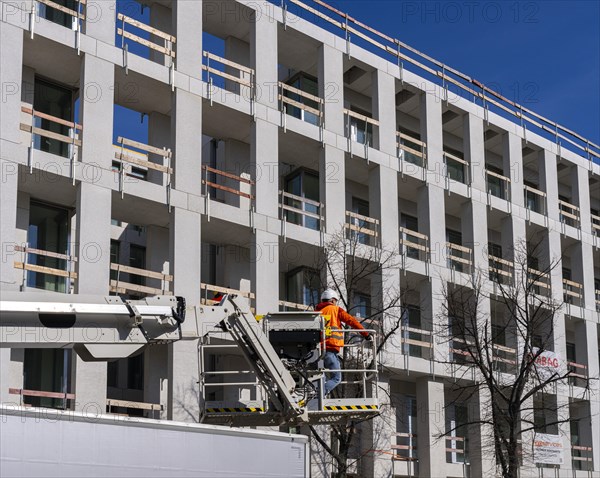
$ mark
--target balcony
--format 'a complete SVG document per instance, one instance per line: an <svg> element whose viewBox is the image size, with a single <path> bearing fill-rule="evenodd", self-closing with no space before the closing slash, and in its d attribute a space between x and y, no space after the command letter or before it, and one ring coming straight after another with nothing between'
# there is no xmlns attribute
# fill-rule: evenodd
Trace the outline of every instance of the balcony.
<svg viewBox="0 0 600 478"><path fill-rule="evenodd" d="M285 121L285 115L290 115L297 118L322 128L324 121L324 99L306 92L300 89L279 81L279 91L278 95L279 109L284 115L284 123Z"/></svg>
<svg viewBox="0 0 600 478"><path fill-rule="evenodd" d="M221 202L229 203L238 200L240 208L243 204L243 200L246 200L248 209L251 208L255 197L253 190L255 186L255 181L251 180L246 173L241 176L204 165L203 164L202 169L203 176L202 183L204 187L203 194L209 199L218 199L217 191L221 191L229 196Z"/></svg>
<svg viewBox="0 0 600 478"><path fill-rule="evenodd" d="M509 261L505 259L488 254L489 266L489 278L494 282L505 285L509 285L513 282L514 266L513 262Z"/></svg>
<svg viewBox="0 0 600 478"><path fill-rule="evenodd" d="M529 186L524 185L524 197L525 205L527 209L540 214L545 215L547 214L547 194L544 192Z"/></svg>
<svg viewBox="0 0 600 478"><path fill-rule="evenodd" d="M576 228L580 228L580 211L578 207L567 202L559 199L558 201L559 207L559 213L561 222L568 225Z"/></svg>
<svg viewBox="0 0 600 478"><path fill-rule="evenodd" d="M577 386L586 387L588 380L588 369L587 365L574 362L568 360L567 365L569 374L568 379L569 385L573 386Z"/></svg>
<svg viewBox="0 0 600 478"><path fill-rule="evenodd" d="M469 185L470 183L469 163L465 160L445 151L443 153L446 175L449 179Z"/></svg>
<svg viewBox="0 0 600 478"><path fill-rule="evenodd" d="M74 270L77 257L69 255L43 250L31 248L27 245L23 246L15 246L14 251L22 253L22 260L13 262L13 268L23 270L22 283L22 291L28 287L33 288L39 288L56 292L72 293L75 287L75 282L77 279L77 274Z"/></svg>
<svg viewBox="0 0 600 478"><path fill-rule="evenodd" d="M379 126L379 122L370 117L353 111L349 109L344 108L344 114L346 118L346 136L348 140L348 148L351 153L351 143L356 142L365 145L365 156L368 156L368 147L373 147L373 128Z"/></svg>
<svg viewBox="0 0 600 478"><path fill-rule="evenodd" d="M376 246L379 244L379 220L366 216L350 211L346 211L346 222L344 226L348 233L349 240L355 239L358 243L367 245Z"/></svg>
<svg viewBox="0 0 600 478"><path fill-rule="evenodd" d="M397 132L397 154L399 159L408 163L414 164L423 168L427 168L427 158L426 143L400 132Z"/></svg>
<svg viewBox="0 0 600 478"><path fill-rule="evenodd" d="M391 448L393 452L392 460L405 461L418 461L417 446L417 435L410 433L394 433L391 437Z"/></svg>
<svg viewBox="0 0 600 478"><path fill-rule="evenodd" d="M473 265L473 253L471 248L459 245L447 241L446 246L446 254L448 267L455 271L466 273L471 273Z"/></svg>
<svg viewBox="0 0 600 478"><path fill-rule="evenodd" d="M490 170L486 170L487 190L488 194L489 194L504 200L510 201L510 180L509 178Z"/></svg>
<svg viewBox="0 0 600 478"><path fill-rule="evenodd" d="M170 289L173 280L173 276L168 274L123 265L116 263L110 263L111 274L110 285L110 291L117 294L130 294L136 296L140 294L145 295L172 295L173 293ZM145 284L148 282L154 283L154 286L149 286ZM125 281L121 279L122 274L126 274Z"/></svg>
<svg viewBox="0 0 600 478"><path fill-rule="evenodd" d="M113 145L114 151L113 170L119 173L119 190L123 198L126 182L126 176L134 177L145 181L149 180L149 175L150 171L156 171L158 181L163 185L170 189L171 178L174 169L171 168L172 156L171 150L164 147L162 149L119 136L117 139L117 144Z"/></svg>
<svg viewBox="0 0 600 478"><path fill-rule="evenodd" d="M528 284L531 288L531 291L535 294L539 295L550 296L551 290L550 280L550 276L548 272L542 272L532 268L527 268L527 274Z"/></svg>
<svg viewBox="0 0 600 478"><path fill-rule="evenodd" d="M139 416L138 413L132 413L131 410L140 410L145 414L145 418L149 418L160 419L160 414L164 409L163 405L154 403L132 401L128 400L113 399L109 398L106 402L107 414L113 414L129 416Z"/></svg>
<svg viewBox="0 0 600 478"><path fill-rule="evenodd" d="M492 359L495 370L503 373L516 374L517 370L517 350L513 348L498 344L492 344L493 355Z"/></svg>
<svg viewBox="0 0 600 478"><path fill-rule="evenodd" d="M405 258L409 258L424 261L429 261L430 255L429 240L428 236L404 227L399 228L400 234L400 254Z"/></svg>
<svg viewBox="0 0 600 478"><path fill-rule="evenodd" d="M401 327L401 342L403 346L403 353L409 356L431 360L433 357L433 332L428 330L412 327L405 324Z"/></svg>
<svg viewBox="0 0 600 478"><path fill-rule="evenodd" d="M572 465L573 470L579 470L586 471L591 474L593 467L593 449L591 446L571 445Z"/></svg>
<svg viewBox="0 0 600 478"><path fill-rule="evenodd" d="M74 177L75 162L79 159L79 149L82 146L82 142L79 138L83 129L82 125L48 114L33 110L32 104L22 103L21 110L22 113L20 127L21 131L31 134L30 141L30 148L28 160L30 171L33 166L33 151L34 149L58 155L69 159L71 167L71 177Z"/></svg>
<svg viewBox="0 0 600 478"><path fill-rule="evenodd" d="M596 236L600 236L600 216L593 214L591 214L591 219L592 231Z"/></svg>
<svg viewBox="0 0 600 478"><path fill-rule="evenodd" d="M130 40L151 50L159 53L170 59L170 66L172 70L170 77L170 84L174 85L174 62L176 54L172 47L176 42L176 37L142 22L134 19L122 13L117 13L117 36L121 36L121 47L125 53L125 67L127 70L127 55L129 51L129 47L126 39ZM152 41L142 37L141 35L148 36L156 41ZM118 28L119 22L121 26ZM133 31L126 31L128 29Z"/></svg>
<svg viewBox="0 0 600 478"><path fill-rule="evenodd" d="M322 222L324 218L322 214L323 208L323 203L302 197L280 190L280 202L279 206L281 211L281 220L285 223L290 223L302 226L316 231L320 230Z"/></svg>
<svg viewBox="0 0 600 478"><path fill-rule="evenodd" d="M254 69L245 66L214 54L208 51L203 51L203 62L202 69L206 72L207 92L208 98L212 106L213 92L213 87L215 76L219 77L217 82L223 82L224 89L241 95L250 100L254 101L256 96L256 90L255 73Z"/></svg>
<svg viewBox="0 0 600 478"><path fill-rule="evenodd" d="M579 306L583 306L583 285L580 283L562 278L563 286L563 299L565 303Z"/></svg>

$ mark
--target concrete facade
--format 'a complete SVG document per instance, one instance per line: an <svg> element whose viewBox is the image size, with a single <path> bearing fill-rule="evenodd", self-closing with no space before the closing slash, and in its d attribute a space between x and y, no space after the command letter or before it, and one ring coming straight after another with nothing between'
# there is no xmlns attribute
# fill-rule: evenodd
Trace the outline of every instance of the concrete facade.
<svg viewBox="0 0 600 478"><path fill-rule="evenodd" d="M106 295L115 292L139 295L168 291L198 305L212 298L210 286L238 290L249 295L258 315L281 308L283 301L306 305L308 294L293 292L294 273L313 270L317 251L348 223L347 211L376 219L376 241L366 246L396 251L401 268L362 286L374 305L384 290L408 287L417 292L406 304L420 308L417 341L431 340L431 347L405 346L396 338L387 352L382 387L390 398L388 409L362 430L355 476L414 476L438 478L488 475L495 462L480 449L487 431L483 426L468 432L469 458L447 451L448 443L435 438L461 413L449 410L454 376L441 362L449 357L449 344L431 339L436 324L443 326L441 295L445 284L467 285L470 270L488 270L490 254L511 261L511 251L524 237L541 239L540 261L561 260L548 279L551 295L568 302L558 315L553 350L593 378L600 376L600 165L554 142L382 58L268 2L146 2L150 26L177 38L171 44L155 32L147 38L160 48L151 50L129 40L127 53L115 42L116 2L107 0L90 5L80 34L27 8L28 2L2 1L1 40L1 248L0 290L46 289L60 300L69 300L56 284L66 280L65 292ZM138 363L123 361L115 367L70 357L68 387L77 397L73 407L80 411L103 410L108 397L163 404L162 419L197 420L202 401L196 344L183 341L146 350ZM570 450L575 428L562 425L566 459L557 476L600 477L600 381L592 381L590 393L582 399L577 386L558 389L556 399L578 416L577 449ZM73 110L61 120L82 124L75 143L57 155L58 139L48 147L24 126L30 125L68 136L74 128L32 120L26 109L61 116L37 97L34 85L45 80L72 92ZM321 122L300 108L282 110L281 84L300 75L318 82L313 94L323 100ZM36 365L26 351L0 349L3 403L15 403L7 388L25 388L25 371ZM77 278L51 280L40 270L28 274L14 265L26 261L16 247L24 245L76 257L78 261L28 259L30 264L59 269L71 266ZM154 147L147 151L116 145L120 132L115 105L148 116L146 139L128 138ZM34 231L50 231L44 211L66 211L65 245ZM426 163L419 165L398 145L398 131L426 144ZM422 241L428 252L416 258L401 240ZM117 152L142 159L121 174ZM231 63L202 57L215 44ZM151 272L145 278L117 270L119 264ZM538 468L523 466L521 477L540 476ZM349 116L345 109L374 120L378 126ZM318 463L314 476L331 471L326 463ZM403 229L413 230L427 239L409 239ZM143 167L145 159L171 170ZM415 414L403 404L416 400ZM284 198L282 191L306 199ZM174 60L160 51L175 50ZM482 396L464 406L478 406ZM314 110L316 101L303 101Z"/></svg>

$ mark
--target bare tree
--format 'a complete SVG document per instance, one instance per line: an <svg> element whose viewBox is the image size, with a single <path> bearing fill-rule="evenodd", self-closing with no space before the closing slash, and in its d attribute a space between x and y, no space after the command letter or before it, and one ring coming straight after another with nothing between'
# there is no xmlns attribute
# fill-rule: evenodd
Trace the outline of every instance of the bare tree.
<svg viewBox="0 0 600 478"><path fill-rule="evenodd" d="M371 299L368 316L359 318L365 328L378 330L378 340L374 353L379 354L390 339L402 327L402 303L409 290L391 287L386 282L386 276L397 274L400 267L396 250L390 250L380 247L368 245L364 234L343 228L331 236L318 259L315 270L326 273L319 276L320 288L333 287L339 290L341 306L351 314L356 315L358 307L355 300L358 295L367 292ZM327 454L331 456L335 465L334 477L339 478L346 477L350 469L360 457L349 459L352 452L359 449L358 442L361 423L372 419L372 417L364 419L350 419L333 423L325 428L330 435L331 441L315 426L309 426L312 436ZM343 381L355 382L351 384L342 383L332 392L332 396L348 398L364 396L360 381L348 376ZM353 368L352 355L345 346L342 356L343 369ZM371 281L376 281L377 287L365 292L365 286L371 286Z"/></svg>
<svg viewBox="0 0 600 478"><path fill-rule="evenodd" d="M569 418L553 400L538 400L556 393L556 389L573 377L573 372L567 369L566 362L558 363L553 353L557 321L563 302L550 295L550 275L560 262L551 260L542 268L532 266L532 257L536 256L538 247L524 242L516 247L514 253L514 270L504 274L492 271L492 284L485 279L490 271L476 271L467 287L446 284L443 290L443 316L440 321L446 326L451 360L437 359L452 366L455 372L454 397L449 404L464 403L479 396L480 411L454 427L447 427L444 436L455 435L458 427L464 429L469 426L487 426L492 432L491 440L482 444L491 447L503 478L517 478L521 459L527 447L521 447L521 436L539 430L541 416L545 419L544 426L556 429ZM503 313L492 316L489 312L488 300L500 306ZM514 353L504 344L508 336L514 346ZM589 389L589 377L577 385Z"/></svg>

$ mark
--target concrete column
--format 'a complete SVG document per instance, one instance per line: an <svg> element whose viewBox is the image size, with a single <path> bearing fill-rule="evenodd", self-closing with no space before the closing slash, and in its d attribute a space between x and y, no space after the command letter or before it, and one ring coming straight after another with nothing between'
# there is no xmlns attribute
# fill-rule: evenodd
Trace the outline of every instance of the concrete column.
<svg viewBox="0 0 600 478"><path fill-rule="evenodd" d="M580 166L574 166L571 168L572 178L572 199L571 203L578 206L580 209L580 222L582 231L592 234L591 223L591 212L590 207L591 199L589 187L589 176L588 169Z"/></svg>
<svg viewBox="0 0 600 478"><path fill-rule="evenodd" d="M21 116L21 103L23 55L23 30L14 26L3 22L0 34L0 56L2 60L2 67L0 71L1 98L0 109L2 120L0 126L0 140L17 144L21 142L20 120Z"/></svg>
<svg viewBox="0 0 600 478"><path fill-rule="evenodd" d="M465 160L469 163L471 182L472 187L481 191L487 192L487 182L485 170L485 156L484 135L483 120L471 113L468 113L463 116L463 128Z"/></svg>
<svg viewBox="0 0 600 478"><path fill-rule="evenodd" d="M262 104L278 110L277 88L278 80L278 55L277 51L278 39L278 23L274 21L266 15L257 13L255 21L251 22L250 29L251 29L250 36L251 40L250 47L250 55L253 66L254 65L257 88L257 101Z"/></svg>
<svg viewBox="0 0 600 478"><path fill-rule="evenodd" d="M0 290L18 290L19 285L16 281L15 269L13 267L14 262L22 253L15 252L16 238L17 214L18 178L18 164L0 157L0 241L2 257L0 263Z"/></svg>
<svg viewBox="0 0 600 478"><path fill-rule="evenodd" d="M509 186L510 195L510 199L513 204L522 207L524 206L523 179L523 162L522 155L521 138L513 133L508 132L503 135L503 165L504 175L510 178L511 182Z"/></svg>
<svg viewBox="0 0 600 478"><path fill-rule="evenodd" d="M184 296L189 306L200 304L200 275L201 267L200 262L201 226L200 215L194 212L178 208L172 208L170 233L171 261L172 273L174 277L173 288L174 294ZM189 421L191 417L199 417L199 387L197 342L183 340L168 345L168 419Z"/></svg>
<svg viewBox="0 0 600 478"><path fill-rule="evenodd" d="M547 203L548 217L560 223L558 204L558 190L557 167L556 155L547 150L543 150L539 154L538 158L539 162L540 182L547 195L546 199Z"/></svg>
<svg viewBox="0 0 600 478"><path fill-rule="evenodd" d="M420 188L418 194L418 220L421 233L428 235L429 239L430 255L432 264L446 267L446 255L445 206L444 189L431 182L427 185Z"/></svg>
<svg viewBox="0 0 600 478"><path fill-rule="evenodd" d="M433 276L430 281L422 281L420 292L422 329L433 330L433 369L434 373L446 373L446 366L444 362L447 362L449 358L449 344L445 333L448 329L448 319L447 314L444 308L444 302L443 281L437 276Z"/></svg>
<svg viewBox="0 0 600 478"><path fill-rule="evenodd" d="M87 294L108 295L109 289L111 214L111 191L83 181L77 187L76 220L76 241L79 245L78 260L76 267L78 275L76 283L76 292L80 294ZM84 362L78 356L74 354L73 365L74 391L76 398L75 410L84 411L91 414L104 413L106 404L107 384L107 362Z"/></svg>
<svg viewBox="0 0 600 478"><path fill-rule="evenodd" d="M168 402L168 371L167 367L168 361L168 345L154 345L145 349L144 354L144 402L149 403L153 403L166 405ZM159 414L153 413L149 416L155 416L160 415L161 420L167 418L167 407Z"/></svg>
<svg viewBox="0 0 600 478"><path fill-rule="evenodd" d="M115 45L116 4L116 0L101 0L103 1L88 2L85 10L86 16L86 21L84 23L84 31L86 35L110 45Z"/></svg>
<svg viewBox="0 0 600 478"><path fill-rule="evenodd" d="M471 476L494 476L495 466L494 451L493 428L490 424L472 424L469 428L468 432L471 443L469 447L470 473ZM475 416L470 416L469 419L474 421L491 419L491 399L487 388L483 387L479 389L478 396L468 403Z"/></svg>
<svg viewBox="0 0 600 478"><path fill-rule="evenodd" d="M592 434L593 458L594 470L600 469L600 433L596 432L600 429L600 380L591 380L590 387L591 387L590 402L591 429L597 431ZM591 321L585 321L586 336L587 344L588 371L589 377L600 378L600 367L598 351L599 345L598 328L597 324Z"/></svg>
<svg viewBox="0 0 600 478"><path fill-rule="evenodd" d="M487 224L487 213L486 204L474 201L471 201L461 208L462 212L461 219L463 238L463 245L466 247L472 247L473 253L473 262L474 270L482 272L486 277L489 267L489 262L487 252L488 235Z"/></svg>
<svg viewBox="0 0 600 478"><path fill-rule="evenodd" d="M202 99L194 94L176 88L173 98L173 107L170 126L166 131L172 131L170 138L173 146L174 168L173 187L178 190L200 195L201 187L202 116ZM197 3L195 2L177 2L177 4L184 3Z"/></svg>
<svg viewBox="0 0 600 478"><path fill-rule="evenodd" d="M175 118L153 111L148 114L148 145L160 148L173 149L172 138L171 133L172 123L176 123ZM149 169L147 175L147 180L152 183L166 186L167 182L167 178L165 174L159 171ZM166 165L167 163L163 156L152 154L148 154L148 160L154 162ZM189 128L181 127L188 132L189 134ZM188 134L187 139L194 138ZM192 162L190 159L186 158L186 162ZM176 96L182 93L178 90ZM194 134L199 134L195 130ZM195 150L198 156L198 150Z"/></svg>
<svg viewBox="0 0 600 478"><path fill-rule="evenodd" d="M321 202L325 205L324 209L325 221L325 230L327 234L334 234L341 231L344 226L346 219L346 206L345 201L339 199L345 197L345 152L327 144L321 151L321 158L319 162L320 190L320 194Z"/></svg>
<svg viewBox="0 0 600 478"><path fill-rule="evenodd" d="M279 298L279 292L278 288L279 280L279 236L258 230L252 237L252 241L250 253L251 257L251 279L254 286L254 290L256 301L256 314L262 314L279 310L278 302Z"/></svg>
<svg viewBox="0 0 600 478"><path fill-rule="evenodd" d="M81 109L79 122L83 125L82 138L81 161L85 163L91 163L103 169L110 171L112 166L112 161L114 157L113 148L113 115L114 65L97 57L90 55L84 55L82 65L82 85L80 97ZM92 176L91 172L85 176Z"/></svg>
<svg viewBox="0 0 600 478"><path fill-rule="evenodd" d="M417 441L419 464L419 476L426 477L437 477L446 476L445 470L446 466L445 440L436 438L445 432L445 411L444 388L443 383L431 381L425 378L417 379L416 390L418 408L417 413L418 432Z"/></svg>
<svg viewBox="0 0 600 478"><path fill-rule="evenodd" d="M584 308L594 311L596 307L595 302L595 295L594 272L593 267L589 267L593 262L593 248L591 244L580 242L573 245L571 249L571 265L573 276L573 280L582 283L584 296L583 301Z"/></svg>
<svg viewBox="0 0 600 478"><path fill-rule="evenodd" d="M343 67L343 52L333 48L328 45L322 44L319 48L319 62L318 66L319 86L319 95L324 101L324 108L325 126L327 130L339 135L344 135L343 95L344 97Z"/></svg>
<svg viewBox="0 0 600 478"><path fill-rule="evenodd" d="M111 211L111 191L86 182L81 182L77 187L76 218L76 242L78 246L78 260L76 264L77 275L76 292L82 294L90 294L107 295L109 291L110 257Z"/></svg>
<svg viewBox="0 0 600 478"><path fill-rule="evenodd" d="M428 183L433 183L442 188L445 186L444 176L443 145L443 136L441 98L435 94L423 93L421 96L420 108L421 112L420 124L421 128L421 140L425 142L427 146L427 157Z"/></svg>
<svg viewBox="0 0 600 478"><path fill-rule="evenodd" d="M391 444L392 436L396 431L396 411L390 402L390 386L388 377L380 377L378 385L379 389L380 405L381 414L373 419L363 424L361 436L361 450L366 451L366 450L391 451ZM388 454L379 452L367 453L361 461L361 471L360 476L366 477L387 477L392 476L393 470L393 464Z"/></svg>
<svg viewBox="0 0 600 478"><path fill-rule="evenodd" d="M200 78L202 69L202 24L203 16L202 14L203 2L193 1L179 1L175 2L171 2L172 8L172 31L177 40L176 45L176 67L178 72L187 75ZM155 5L150 8L154 9Z"/></svg>
<svg viewBox="0 0 600 478"><path fill-rule="evenodd" d="M373 87L372 100L372 109L374 117L379 121L378 132L375 147L381 151L395 157L397 153L396 146L396 124L395 81L394 77L381 70L377 69L372 73L372 83Z"/></svg>
<svg viewBox="0 0 600 478"><path fill-rule="evenodd" d="M399 231L399 220L398 201L392 199L398 197L398 181L396 171L384 166L377 166L369 171L369 194L370 216L380 221L380 242L382 247L386 250L398 251Z"/></svg>
<svg viewBox="0 0 600 478"><path fill-rule="evenodd" d="M250 157L251 159L251 169L255 172L256 190L256 197L255 201L257 214L262 214L274 218L279 218L279 176L278 127L260 119L259 119L252 125L251 136L252 136Z"/></svg>

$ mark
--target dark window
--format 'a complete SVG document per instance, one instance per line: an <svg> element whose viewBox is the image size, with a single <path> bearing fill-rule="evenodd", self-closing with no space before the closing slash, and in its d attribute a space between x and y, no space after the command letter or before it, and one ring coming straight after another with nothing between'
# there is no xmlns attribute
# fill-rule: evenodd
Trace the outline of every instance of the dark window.
<svg viewBox="0 0 600 478"><path fill-rule="evenodd" d="M290 78L287 82L285 83L311 95L315 96L319 96L318 87L318 80L311 76L301 72ZM315 125L319 125L319 120L318 116L311 112L306 111L298 107L285 103L284 103L286 112L290 115ZM293 100L313 109L318 110L320 106L316 102L306 98L296 93L284 90L284 95Z"/></svg>
<svg viewBox="0 0 600 478"><path fill-rule="evenodd" d="M359 198L353 197L352 200L352 212L364 216L369 217L369 202ZM367 234L351 230L350 231L351 237L356 237L359 243L364 244L370 244L370 236ZM350 218L350 223L358 227L373 230L370 226L371 224L361 219L355 218Z"/></svg>
<svg viewBox="0 0 600 478"><path fill-rule="evenodd" d="M310 171L301 169L294 172L285 179L285 192L292 194L292 195L307 199L312 202L320 202L320 190L319 177L317 173ZM319 230L320 226L320 220L314 216L320 214L320 208L315 204L294 199L289 197L285 197L285 205L292 207L301 211L305 211L309 215L286 210L284 210L284 214L287 221L296 224L315 230Z"/></svg>
<svg viewBox="0 0 600 478"><path fill-rule="evenodd" d="M68 393L70 389L71 359L72 354L70 349L58 349L36 348L34 349L25 349L24 355L23 370L24 380L23 385L23 389L47 392L53 392ZM39 397L24 397L24 403L32 406L65 409L68 405L67 400L63 399Z"/></svg>
<svg viewBox="0 0 600 478"><path fill-rule="evenodd" d="M128 358L127 363L127 367L128 373L127 378L128 388L133 389L139 390L143 390L144 384L144 355L145 354L141 353L133 357Z"/></svg>
<svg viewBox="0 0 600 478"><path fill-rule="evenodd" d="M43 113L54 116L67 121L73 121L73 91L69 89L36 77L34 89L34 100L33 104L34 110ZM70 151L71 145L63 141L38 135L34 135L34 148L50 153L64 157L70 157ZM72 134L71 128L67 126L46 119L38 118L34 118L34 126L54 133L68 137Z"/></svg>
<svg viewBox="0 0 600 478"><path fill-rule="evenodd" d="M141 269L145 269L146 265L146 248L142 246L131 244L130 247L130 251L129 266ZM141 285L145 285L145 277L138 275L130 274L129 281L133 284Z"/></svg>
<svg viewBox="0 0 600 478"><path fill-rule="evenodd" d="M71 15L49 6L38 2L39 14L40 17L66 27L71 28L74 19ZM54 3L72 10L76 11L78 7L76 0L52 0Z"/></svg>
<svg viewBox="0 0 600 478"><path fill-rule="evenodd" d="M320 302L319 289L320 279L318 271L302 267L294 270L287 274L286 279L286 295L288 301L300 304L314 306Z"/></svg>

